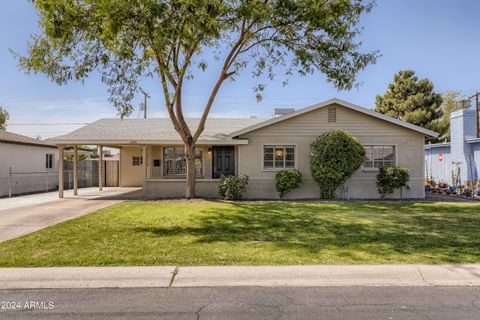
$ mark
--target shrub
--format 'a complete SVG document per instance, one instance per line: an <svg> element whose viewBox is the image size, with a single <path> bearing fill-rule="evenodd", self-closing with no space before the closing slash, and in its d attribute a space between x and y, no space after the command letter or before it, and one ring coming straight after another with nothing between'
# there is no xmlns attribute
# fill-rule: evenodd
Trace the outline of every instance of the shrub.
<svg viewBox="0 0 480 320"><path fill-rule="evenodd" d="M248 183L249 178L245 175L241 176L226 176L222 175L219 182L218 189L220 195L222 199L227 200L238 200L242 198L242 193L246 192L246 187Z"/></svg>
<svg viewBox="0 0 480 320"><path fill-rule="evenodd" d="M280 198L283 198L286 194L300 186L302 182L302 175L300 171L296 169L290 169L288 170L282 170L276 173L275 178L275 186L276 190L279 194Z"/></svg>
<svg viewBox="0 0 480 320"><path fill-rule="evenodd" d="M377 187L378 191L381 195L381 198L384 199L386 194L391 194L397 189L407 186L407 182L409 181L409 176L408 169L401 167L396 166L392 167L382 167L379 172L377 176Z"/></svg>
<svg viewBox="0 0 480 320"><path fill-rule="evenodd" d="M318 137L311 143L310 164L313 178L319 184L321 197L323 199L333 199L337 188L343 184L348 179L360 168L364 161L365 157L365 151L362 145L355 136L342 130L334 130L325 133Z"/></svg>

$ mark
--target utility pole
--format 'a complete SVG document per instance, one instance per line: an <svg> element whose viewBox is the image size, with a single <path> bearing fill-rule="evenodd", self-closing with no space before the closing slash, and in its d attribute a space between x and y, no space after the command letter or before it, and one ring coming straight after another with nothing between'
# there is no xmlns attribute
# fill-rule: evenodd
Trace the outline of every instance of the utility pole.
<svg viewBox="0 0 480 320"><path fill-rule="evenodd" d="M144 91L144 90L140 88L140 90L144 95L144 103L143 107L144 111L144 119L148 118L147 117L147 99L151 97Z"/></svg>
<svg viewBox="0 0 480 320"><path fill-rule="evenodd" d="M477 138L480 138L480 119L479 100L479 96L480 92L477 91L475 95L476 97L476 124L477 134Z"/></svg>
<svg viewBox="0 0 480 320"><path fill-rule="evenodd" d="M476 124L476 137L479 138L480 138L480 106L479 99L480 93L478 90L475 94L468 98L471 99L475 97L475 98Z"/></svg>

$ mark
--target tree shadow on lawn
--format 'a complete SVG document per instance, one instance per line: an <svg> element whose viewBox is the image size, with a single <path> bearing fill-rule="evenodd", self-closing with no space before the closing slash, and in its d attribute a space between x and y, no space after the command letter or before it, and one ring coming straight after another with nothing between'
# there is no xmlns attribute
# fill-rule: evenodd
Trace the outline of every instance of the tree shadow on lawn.
<svg viewBox="0 0 480 320"><path fill-rule="evenodd" d="M360 248L373 255L380 256L393 253L400 254L419 254L430 259L436 258L445 261L462 261L462 257L468 256L470 260L480 260L480 214L474 214L475 209L445 204L398 203L393 204L379 203L330 204L277 202L273 203L238 203L229 203L225 206L212 206L202 210L200 214L192 216L189 226L151 227L136 228L136 232L148 232L162 237L175 236L195 236L195 243L236 242L257 243L268 242L280 248L307 250L312 253L317 253L326 248L353 249Z"/></svg>

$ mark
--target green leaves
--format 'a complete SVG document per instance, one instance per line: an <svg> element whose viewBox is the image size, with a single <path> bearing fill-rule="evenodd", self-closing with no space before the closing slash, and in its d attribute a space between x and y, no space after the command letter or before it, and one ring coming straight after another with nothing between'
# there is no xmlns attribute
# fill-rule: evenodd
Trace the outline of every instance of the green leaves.
<svg viewBox="0 0 480 320"><path fill-rule="evenodd" d="M408 169L401 167L381 167L379 173L377 176L377 183L376 181L378 191L381 195L382 199L384 198L386 194L391 194L397 189L407 186L409 179L409 174Z"/></svg>
<svg viewBox="0 0 480 320"><path fill-rule="evenodd" d="M5 131L7 126L6 123L8 121L9 117L9 113L4 108L0 106L0 131Z"/></svg>
<svg viewBox="0 0 480 320"><path fill-rule="evenodd" d="M443 100L441 94L435 93L433 83L427 79L419 79L415 76L415 72L411 70L404 70L397 73L394 77L394 82L390 84L387 92L382 96L377 96L375 111L431 130L438 129L438 121L442 118L443 112L441 106Z"/></svg>
<svg viewBox="0 0 480 320"><path fill-rule="evenodd" d="M222 175L219 182L218 187L218 191L221 198L225 200L239 200L242 198L242 194L246 191L246 189L249 179L249 177L245 175L241 176L228 176Z"/></svg>
<svg viewBox="0 0 480 320"><path fill-rule="evenodd" d="M289 169L287 170L282 170L276 173L275 178L275 187L277 192L278 192L281 199L288 193L295 189L299 188L302 182L302 176L301 172L297 169Z"/></svg>
<svg viewBox="0 0 480 320"><path fill-rule="evenodd" d="M193 79L192 61L199 61L198 66L203 72L212 60L208 55L216 48L220 50L219 59L226 62L226 70L222 70L232 79L250 64L254 68L253 76L259 78L265 75L270 81L281 72L286 79L295 71L302 75L308 75L317 70L323 73L339 90L352 88L357 72L376 60L377 52L360 53L360 43L355 40L360 31L357 27L361 14L370 10L373 4L359 0L318 1L314 0L249 1L193 0L38 0L32 2L40 17L41 34L33 38L29 45L28 55L20 58L20 67L28 72L39 72L45 74L58 84L64 84L72 80L83 81L94 71L101 72L103 81L110 86L111 100L122 116L128 115L132 108L130 103L138 88L138 80L156 73L165 85L164 93L167 99L181 83L185 75ZM234 52L230 59L221 59L227 57L230 52ZM182 102L166 100L173 105Z"/></svg>
<svg viewBox="0 0 480 320"><path fill-rule="evenodd" d="M319 185L322 199L334 199L336 189L344 183L360 168L364 161L365 157L365 151L362 145L354 135L342 130L335 130L324 133L311 143L310 164L313 178Z"/></svg>

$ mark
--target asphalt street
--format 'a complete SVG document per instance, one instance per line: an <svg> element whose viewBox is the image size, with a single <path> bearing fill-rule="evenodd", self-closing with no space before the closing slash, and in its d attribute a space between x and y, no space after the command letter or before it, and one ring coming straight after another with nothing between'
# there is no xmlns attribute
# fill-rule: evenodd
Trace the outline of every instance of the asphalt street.
<svg viewBox="0 0 480 320"><path fill-rule="evenodd" d="M403 319L416 320L435 319L476 320L480 319L480 287L456 287L272 287L158 288L88 289L56 289L0 290L0 319L236 319L321 319L398 320Z"/></svg>

